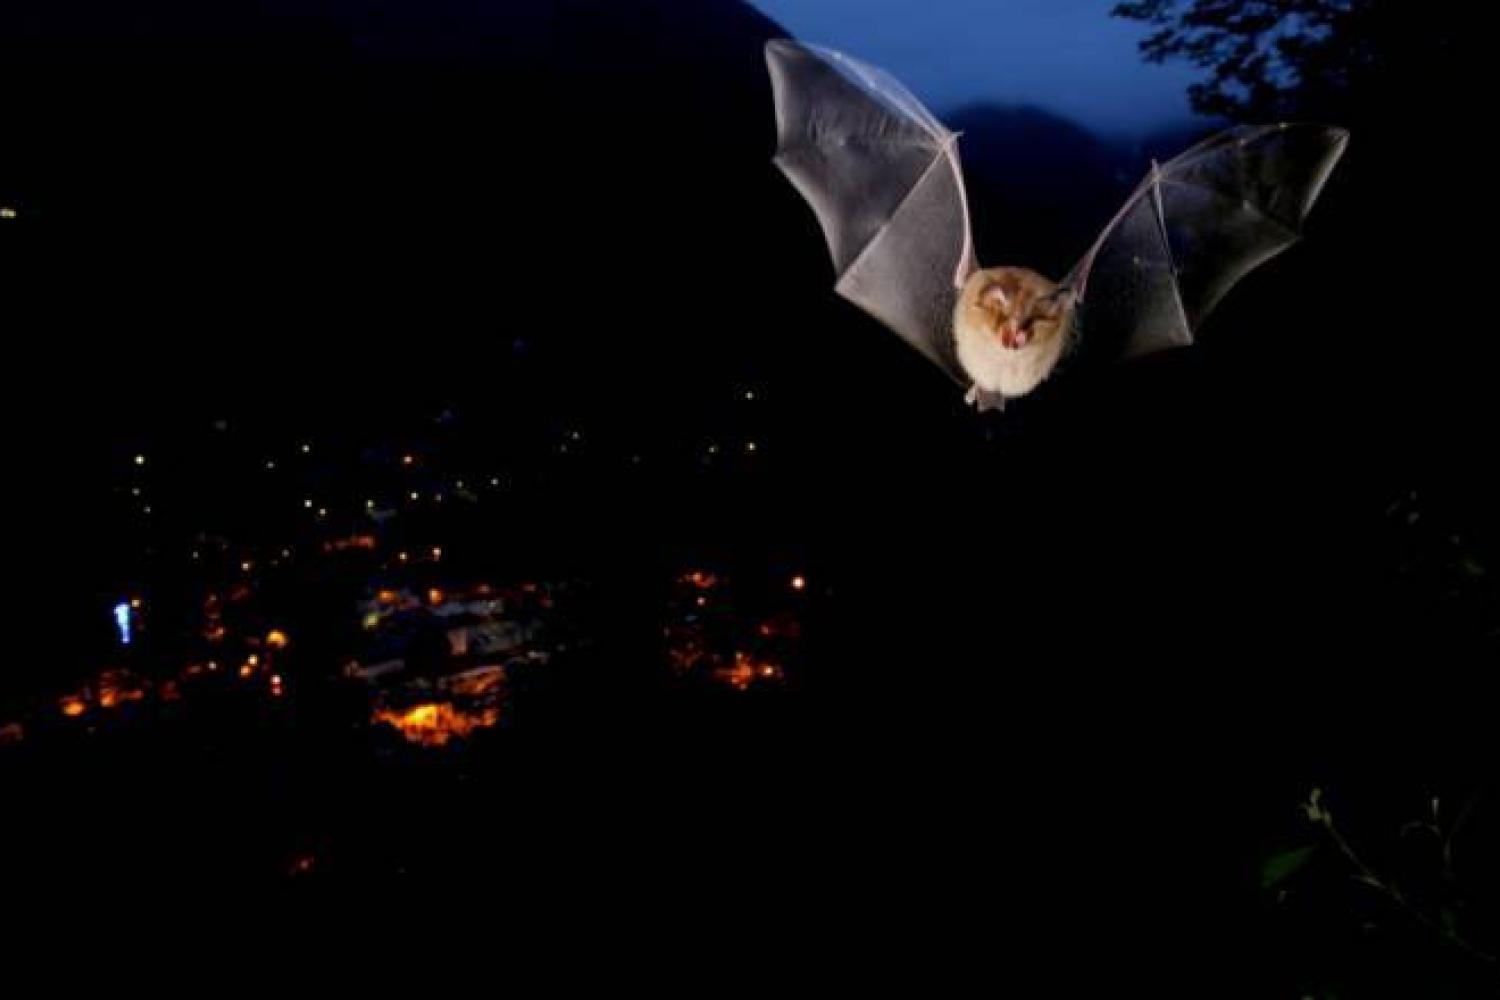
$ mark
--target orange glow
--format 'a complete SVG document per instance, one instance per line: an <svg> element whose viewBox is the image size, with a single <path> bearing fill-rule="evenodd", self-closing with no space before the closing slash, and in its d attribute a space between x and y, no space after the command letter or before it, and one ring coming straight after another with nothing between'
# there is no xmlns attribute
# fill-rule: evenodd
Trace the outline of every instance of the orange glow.
<svg viewBox="0 0 1500 1000"><path fill-rule="evenodd" d="M142 606L142 599L137 597L130 600L130 605L132 609L140 609Z"/></svg>
<svg viewBox="0 0 1500 1000"><path fill-rule="evenodd" d="M475 730L495 725L499 720L499 707L489 706L468 710L446 703L424 703L403 710L379 709L374 713L373 722L392 725L410 742L425 746L443 746L455 737L462 738L471 735Z"/></svg>
<svg viewBox="0 0 1500 1000"><path fill-rule="evenodd" d="M254 668L251 664L247 663L241 666L239 670L239 676L242 678L249 678L254 672Z"/></svg>
<svg viewBox="0 0 1500 1000"><path fill-rule="evenodd" d="M441 547L434 546L431 550L431 555L434 560L440 560L443 553Z"/></svg>
<svg viewBox="0 0 1500 1000"><path fill-rule="evenodd" d="M273 629L268 632L265 641L267 646L272 649L284 649L288 644L288 637L284 631L277 629Z"/></svg>
<svg viewBox="0 0 1500 1000"><path fill-rule="evenodd" d="M713 669L713 677L720 682L742 691L749 689L757 680L766 681L776 681L782 678L783 674L779 665L766 661L758 661L745 651L735 652L733 664L720 664Z"/></svg>
<svg viewBox="0 0 1500 1000"><path fill-rule="evenodd" d="M247 657L247 664L253 667L259 665L259 656L256 654L252 654Z"/></svg>
<svg viewBox="0 0 1500 1000"><path fill-rule="evenodd" d="M699 589L710 589L718 585L718 579L714 574L701 571L694 571L680 576L680 582L687 583Z"/></svg>
<svg viewBox="0 0 1500 1000"><path fill-rule="evenodd" d="M501 667L482 667L449 678L445 685L451 694L468 698L477 698L498 695L504 687L506 677Z"/></svg>
<svg viewBox="0 0 1500 1000"><path fill-rule="evenodd" d="M443 591L437 588L431 588L428 593L428 599L430 604L437 605L442 604L444 597Z"/></svg>
<svg viewBox="0 0 1500 1000"><path fill-rule="evenodd" d="M63 715L67 717L74 718L82 715L87 709L87 705L84 700L75 696L71 696L64 699L61 704L60 709Z"/></svg>
<svg viewBox="0 0 1500 1000"><path fill-rule="evenodd" d="M378 542L373 535L365 534L357 534L325 542L323 547L325 552L339 552L351 550L374 550Z"/></svg>
<svg viewBox="0 0 1500 1000"><path fill-rule="evenodd" d="M722 681L739 690L746 690L755 679L756 671L754 666L748 659L744 653L737 653L734 664L730 666L720 667L716 672Z"/></svg>
<svg viewBox="0 0 1500 1000"><path fill-rule="evenodd" d="M146 693L140 682L126 671L116 670L107 670L100 673L98 680L98 702L101 708L111 709L127 702L141 701Z"/></svg>

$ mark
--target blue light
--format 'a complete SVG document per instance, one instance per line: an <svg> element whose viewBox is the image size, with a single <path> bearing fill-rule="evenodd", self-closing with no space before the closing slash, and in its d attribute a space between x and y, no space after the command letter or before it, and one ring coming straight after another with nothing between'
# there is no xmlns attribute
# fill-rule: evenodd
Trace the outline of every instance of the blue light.
<svg viewBox="0 0 1500 1000"><path fill-rule="evenodd" d="M131 612L130 603L121 601L114 607L113 612L116 624L119 630L122 644L129 645L131 641L131 630L130 626Z"/></svg>

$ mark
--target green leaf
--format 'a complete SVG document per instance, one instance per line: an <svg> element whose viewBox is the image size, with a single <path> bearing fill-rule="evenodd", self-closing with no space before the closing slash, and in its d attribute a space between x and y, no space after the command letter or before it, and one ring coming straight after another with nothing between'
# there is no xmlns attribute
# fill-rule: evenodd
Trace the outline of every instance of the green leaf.
<svg viewBox="0 0 1500 1000"><path fill-rule="evenodd" d="M1317 849L1317 845L1307 845L1279 852L1270 856L1262 865L1260 882L1262 889L1269 889L1283 882L1305 866Z"/></svg>

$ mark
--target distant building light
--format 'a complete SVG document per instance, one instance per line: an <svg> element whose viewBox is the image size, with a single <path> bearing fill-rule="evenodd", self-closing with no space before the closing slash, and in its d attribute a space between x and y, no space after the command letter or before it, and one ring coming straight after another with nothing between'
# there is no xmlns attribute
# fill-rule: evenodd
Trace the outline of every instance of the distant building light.
<svg viewBox="0 0 1500 1000"><path fill-rule="evenodd" d="M806 585L806 581L804 577L800 575L796 575L791 579L790 584L791 588L796 591L801 591L805 589Z"/></svg>
<svg viewBox="0 0 1500 1000"><path fill-rule="evenodd" d="M412 491L409 495L409 499L413 501L419 500L420 495L418 491Z"/></svg>
<svg viewBox="0 0 1500 1000"><path fill-rule="evenodd" d="M123 645L129 645L131 641L131 606L129 602L123 601L114 606L113 613L116 625L120 636L120 640Z"/></svg>
<svg viewBox="0 0 1500 1000"><path fill-rule="evenodd" d="M411 466L415 460L413 455L409 454L405 454L402 458L402 465Z"/></svg>
<svg viewBox="0 0 1500 1000"><path fill-rule="evenodd" d="M15 208L7 206L0 206L0 219L10 220L18 218L18 213Z"/></svg>
<svg viewBox="0 0 1500 1000"><path fill-rule="evenodd" d="M757 442L753 441L748 441L745 446L747 453L755 453L758 448Z"/></svg>
<svg viewBox="0 0 1500 1000"><path fill-rule="evenodd" d="M146 463L146 456L143 454L136 454L133 459L135 466L144 466Z"/></svg>
<svg viewBox="0 0 1500 1000"><path fill-rule="evenodd" d="M282 649L286 647L289 641L285 632L279 629L272 629L267 633L265 641L268 648L275 649Z"/></svg>
<svg viewBox="0 0 1500 1000"><path fill-rule="evenodd" d="M302 454L308 454L312 451L310 443L303 443L300 448Z"/></svg>
<svg viewBox="0 0 1500 1000"><path fill-rule="evenodd" d="M442 551L441 547L434 546L431 550L432 557L435 561L441 559L442 555Z"/></svg>
<svg viewBox="0 0 1500 1000"><path fill-rule="evenodd" d="M305 509L311 509L314 505L314 501L309 498L303 500L303 505Z"/></svg>

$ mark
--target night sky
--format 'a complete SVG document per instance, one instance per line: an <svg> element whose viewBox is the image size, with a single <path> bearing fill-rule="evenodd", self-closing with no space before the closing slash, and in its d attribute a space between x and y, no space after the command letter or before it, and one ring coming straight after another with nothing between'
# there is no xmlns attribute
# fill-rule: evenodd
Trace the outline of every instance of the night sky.
<svg viewBox="0 0 1500 1000"><path fill-rule="evenodd" d="M1036 104L1102 134L1127 136L1192 118L1185 92L1195 73L1183 65L1151 65L1142 61L1136 46L1146 33L1140 24L1109 17L1116 0L953 0L937 3L920 0L757 0L753 3L802 39L844 50L890 71L938 110L949 111L974 103Z"/></svg>

